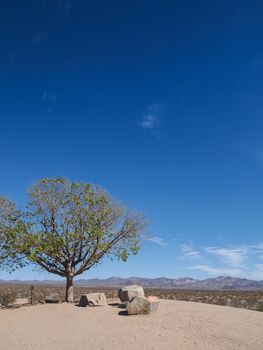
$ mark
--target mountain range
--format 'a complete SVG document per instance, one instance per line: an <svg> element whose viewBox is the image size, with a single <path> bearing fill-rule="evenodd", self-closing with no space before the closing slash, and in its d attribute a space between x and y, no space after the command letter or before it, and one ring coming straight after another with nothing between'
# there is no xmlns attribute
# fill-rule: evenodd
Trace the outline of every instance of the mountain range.
<svg viewBox="0 0 263 350"><path fill-rule="evenodd" d="M221 276L217 276L219 277L200 280L186 277L187 278L179 278L175 279L163 277L155 278L129 277L130 278L113 277L105 279L100 279L96 278L90 279L80 279L75 281L75 286L91 287L98 288L119 288L120 286L136 284L148 288L180 289L193 290L263 290L263 281L248 280L248 279ZM16 280L12 280L8 281L4 280L0 280L0 284L22 284L59 286L64 285L64 281L44 280L32 280L28 281Z"/></svg>

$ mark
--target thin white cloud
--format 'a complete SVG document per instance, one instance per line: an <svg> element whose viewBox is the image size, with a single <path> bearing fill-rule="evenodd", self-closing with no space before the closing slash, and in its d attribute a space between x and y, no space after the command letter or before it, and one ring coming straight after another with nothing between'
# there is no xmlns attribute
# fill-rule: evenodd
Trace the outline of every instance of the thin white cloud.
<svg viewBox="0 0 263 350"><path fill-rule="evenodd" d="M138 124L141 128L151 130L151 131L160 129L161 124L161 120L163 112L165 105L157 103L150 105L146 108L146 110L143 114L142 118L139 120Z"/></svg>
<svg viewBox="0 0 263 350"><path fill-rule="evenodd" d="M208 247L204 247L204 250L208 253L216 256L220 258L224 262L229 264L234 267L239 265L243 263L247 259L248 249L248 248L244 246L245 247L235 248L228 248Z"/></svg>
<svg viewBox="0 0 263 350"><path fill-rule="evenodd" d="M225 275L230 276L228 275L235 276L240 275L241 271L239 269L225 268L215 268L208 265L194 265L187 268L194 270L199 270L207 273L213 275Z"/></svg>
<svg viewBox="0 0 263 350"><path fill-rule="evenodd" d="M263 244L261 241L260 243L256 243L258 244L248 246L249 248L262 251L263 253Z"/></svg>
<svg viewBox="0 0 263 350"><path fill-rule="evenodd" d="M186 259L190 260L199 259L203 257L201 255L192 245L188 244L184 244L182 245L181 246L181 252L182 254L180 258L182 259Z"/></svg>
<svg viewBox="0 0 263 350"><path fill-rule="evenodd" d="M217 247L202 247L198 249L194 248L190 245L186 245L182 246L182 251L187 259L191 261L191 257L195 258L195 252L197 252L197 256L204 258L205 264L199 264L188 266L188 269L202 271L212 275L220 275L244 278L248 279L261 280L263 279L263 266L262 262L263 252L263 242L258 242L260 243L235 246ZM202 251L204 256L199 252Z"/></svg>
<svg viewBox="0 0 263 350"><path fill-rule="evenodd" d="M263 280L263 264L255 264L251 270L247 272L249 273L248 274L249 278L259 280Z"/></svg>
<svg viewBox="0 0 263 350"><path fill-rule="evenodd" d="M168 244L163 240L165 239L155 236L154 236L152 237L147 238L147 240L158 245L165 246Z"/></svg>
<svg viewBox="0 0 263 350"><path fill-rule="evenodd" d="M263 264L255 264L250 268L246 267L238 268L216 267L213 267L209 265L197 265L189 266L188 269L195 270L197 270L205 272L211 275L214 275L219 276L219 275L243 278L247 279L256 280L263 280Z"/></svg>
<svg viewBox="0 0 263 350"><path fill-rule="evenodd" d="M140 122L139 124L142 128L147 129L153 129L157 127L158 127L159 123L159 119L155 116L150 114L146 114L148 115L143 116L143 118Z"/></svg>

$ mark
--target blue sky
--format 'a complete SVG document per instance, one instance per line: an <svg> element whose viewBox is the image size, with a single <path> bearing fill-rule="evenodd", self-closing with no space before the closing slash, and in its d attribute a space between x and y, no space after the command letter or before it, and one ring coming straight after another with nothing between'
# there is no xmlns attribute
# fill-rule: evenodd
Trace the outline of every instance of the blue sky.
<svg viewBox="0 0 263 350"><path fill-rule="evenodd" d="M140 254L125 263L105 261L97 268L87 273L83 277L138 276L196 277L203 278L219 275L226 275L263 279L263 138L263 27L262 23L263 5L260 1L129 1L103 1L87 2L75 0L8 1L2 0L0 4L0 148L1 156L0 193L14 199L22 206L26 203L26 188L38 178L61 175L73 179L99 184L130 207L143 211L151 222L149 229L150 239L142 242L143 248ZM0 270L0 278L58 278L27 269L9 275Z"/></svg>

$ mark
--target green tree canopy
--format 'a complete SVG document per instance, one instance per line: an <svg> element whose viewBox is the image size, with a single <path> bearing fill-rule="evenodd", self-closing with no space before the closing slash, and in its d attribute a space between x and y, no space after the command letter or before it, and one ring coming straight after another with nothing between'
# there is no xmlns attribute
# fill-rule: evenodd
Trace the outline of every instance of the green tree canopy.
<svg viewBox="0 0 263 350"><path fill-rule="evenodd" d="M139 250L139 243L147 223L143 215L128 210L113 198L104 190L100 187L85 183L77 183L61 177L56 178L47 178L40 180L29 189L29 202L26 210L18 210L16 204L3 197L0 197L0 264L9 270L13 270L28 263L36 265L49 272L66 278L67 282L65 301L73 302L73 278L81 274L97 264L106 256L116 257L126 262L130 254L136 254Z"/></svg>

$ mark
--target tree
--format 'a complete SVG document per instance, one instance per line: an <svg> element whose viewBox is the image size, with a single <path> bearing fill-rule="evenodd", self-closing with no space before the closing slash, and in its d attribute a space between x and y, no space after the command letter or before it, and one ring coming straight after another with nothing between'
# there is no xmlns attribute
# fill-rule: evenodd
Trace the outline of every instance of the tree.
<svg viewBox="0 0 263 350"><path fill-rule="evenodd" d="M62 177L56 178L47 178L40 180L29 189L29 202L26 210L18 210L16 204L3 197L0 197L0 263L9 269L13 270L28 263L36 265L49 272L66 278L66 285L65 302L73 302L73 279L97 264L106 256L114 256L126 262L130 254L136 254L139 250L139 242L145 228L146 223L143 215L129 211L118 202L113 199L106 191L99 187L90 184L73 182Z"/></svg>

